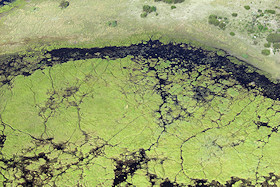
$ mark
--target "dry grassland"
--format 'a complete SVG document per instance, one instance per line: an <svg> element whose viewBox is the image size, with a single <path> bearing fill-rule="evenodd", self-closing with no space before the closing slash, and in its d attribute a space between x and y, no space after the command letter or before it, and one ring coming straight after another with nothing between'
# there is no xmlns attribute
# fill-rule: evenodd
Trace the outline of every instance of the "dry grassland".
<svg viewBox="0 0 280 187"><path fill-rule="evenodd" d="M252 39L238 28L243 26L246 17L248 17L249 11L245 10L243 5L251 5L251 12L257 11L258 8L265 9L274 8L277 3L279 4L279 0L264 0L260 1L254 0L243 0L239 1L231 0L187 0L180 4L176 4L177 9L171 10L170 5L160 2L155 2L151 0L70 0L70 6L65 9L59 8L59 0L28 0L24 6L16 8L11 11L0 16L0 53L4 53L18 51L25 49L33 45L40 47L40 45L59 43L64 45L85 44L99 45L101 43L104 45L111 45L116 43L113 41L125 41L126 44L129 38L139 36L140 40L142 34L158 33L163 36L179 41L184 41L193 40L212 47L221 48L242 59L272 74L273 77L280 77L280 57L279 52L268 56L263 56L261 53L263 41L258 45L252 45ZM208 24L208 15L213 14L228 17L230 21L234 19L230 16L233 12L237 12L239 16L236 18L234 23L231 22L225 31ZM154 13L149 14L146 18L141 18L142 6L146 4L157 7L158 16ZM115 19L118 23L118 27L108 27L107 22ZM233 37L229 35L229 31L233 31L237 34ZM243 58L244 54L249 56L245 59Z"/></svg>

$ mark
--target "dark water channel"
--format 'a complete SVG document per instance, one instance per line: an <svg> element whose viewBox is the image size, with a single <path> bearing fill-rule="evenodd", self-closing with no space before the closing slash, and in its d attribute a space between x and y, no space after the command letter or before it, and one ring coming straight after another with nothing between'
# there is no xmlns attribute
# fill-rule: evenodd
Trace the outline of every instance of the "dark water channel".
<svg viewBox="0 0 280 187"><path fill-rule="evenodd" d="M171 61L180 61L180 67L192 71L194 65L206 65L217 70L222 69L228 73L228 75L224 75L230 77L238 81L244 88L251 89L254 87L259 87L264 96L276 100L280 98L280 83L277 84L270 81L266 76L259 74L256 68L243 62L239 64L235 64L228 59L231 55L219 56L214 52L205 50L201 48L191 46L187 44L173 44L175 43L164 44L156 40L151 40L144 43L134 44L129 46L115 47L114 46L101 48L61 48L45 52L46 56L48 53L49 58L45 57L37 60L34 64L29 62L27 64L24 59L29 55L18 56L18 55L0 57L0 72L1 82L0 86L6 84L10 84L14 76L21 75L29 76L36 70L57 64L64 63L70 60L78 60L96 58L106 58L113 59L124 58L128 56L140 56L145 59L152 58L159 58ZM217 77L212 78L218 80L221 78L225 79L228 77Z"/></svg>

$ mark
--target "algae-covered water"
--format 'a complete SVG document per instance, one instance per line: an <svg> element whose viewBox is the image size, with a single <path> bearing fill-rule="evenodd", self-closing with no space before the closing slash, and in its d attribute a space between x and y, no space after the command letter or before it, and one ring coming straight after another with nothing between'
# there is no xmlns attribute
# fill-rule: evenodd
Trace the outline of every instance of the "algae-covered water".
<svg viewBox="0 0 280 187"><path fill-rule="evenodd" d="M280 137L278 132L280 116L280 107L279 96L275 90L279 85L271 81L255 69L221 51L217 53L183 44L170 44L166 45L151 41L146 44L141 44L128 47L93 49L59 49L47 52L42 56L28 61L26 57L14 56L12 61L3 64L0 72L2 85L0 89L1 151L0 161L1 171L0 180L3 185L12 186L257 186L279 186L280 170Z"/></svg>

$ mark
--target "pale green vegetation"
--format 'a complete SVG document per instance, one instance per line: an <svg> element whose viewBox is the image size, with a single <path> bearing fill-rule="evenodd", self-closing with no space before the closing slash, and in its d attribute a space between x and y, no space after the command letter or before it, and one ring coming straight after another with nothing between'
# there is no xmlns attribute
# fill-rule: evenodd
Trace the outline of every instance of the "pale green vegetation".
<svg viewBox="0 0 280 187"><path fill-rule="evenodd" d="M194 184L194 179L205 179L218 181L224 184L233 176L252 183L263 182L269 174L279 170L280 159L278 155L280 134L275 131L279 127L280 113L280 103L262 96L255 87L249 91L241 86L233 78L213 80L215 76L228 75L223 69L214 70L204 65L193 67L192 71L179 67L177 62L172 62L160 59L127 58L117 60L99 59L72 61L37 71L29 77L19 76L14 79L12 87L6 86L0 88L0 111L3 130L7 137L2 153L2 158L13 158L17 169L9 168L1 161L2 173L9 178L10 186L16 186L19 182L16 177L24 175L22 168L28 168L36 181L36 186L46 185L67 186L112 186L114 179L129 171L134 163L138 167L132 175L127 175L127 182L122 182L122 186L132 184L138 186L151 184L148 173L156 176L154 182L158 186L167 179L178 184ZM163 84L158 80L163 80L168 84ZM225 54L220 50L219 55ZM26 176L32 177L31 173ZM115 171L120 168L119 173Z"/></svg>

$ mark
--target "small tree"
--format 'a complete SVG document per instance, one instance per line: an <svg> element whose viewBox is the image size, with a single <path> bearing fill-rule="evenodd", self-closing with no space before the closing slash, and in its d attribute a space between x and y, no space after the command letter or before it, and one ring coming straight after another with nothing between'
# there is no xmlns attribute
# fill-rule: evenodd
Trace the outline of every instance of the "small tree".
<svg viewBox="0 0 280 187"><path fill-rule="evenodd" d="M250 6L247 5L243 7L246 9L247 10L251 9L250 8Z"/></svg>
<svg viewBox="0 0 280 187"><path fill-rule="evenodd" d="M233 18L234 17L237 17L239 15L236 13L232 13Z"/></svg>
<svg viewBox="0 0 280 187"><path fill-rule="evenodd" d="M68 7L69 5L69 1L63 0L62 0L59 6L59 7L63 9Z"/></svg>
<svg viewBox="0 0 280 187"><path fill-rule="evenodd" d="M235 36L235 33L234 32L230 32L231 37L232 36Z"/></svg>
<svg viewBox="0 0 280 187"><path fill-rule="evenodd" d="M140 16L142 18L148 17L147 16L147 12L143 12Z"/></svg>

